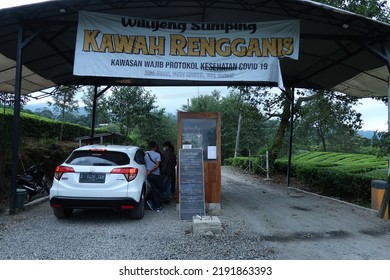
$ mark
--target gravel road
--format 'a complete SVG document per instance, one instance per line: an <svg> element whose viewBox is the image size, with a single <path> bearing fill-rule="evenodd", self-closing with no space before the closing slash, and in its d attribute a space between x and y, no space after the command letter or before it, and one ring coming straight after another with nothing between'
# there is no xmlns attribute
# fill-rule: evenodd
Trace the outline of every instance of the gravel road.
<svg viewBox="0 0 390 280"><path fill-rule="evenodd" d="M0 260L25 260L95 260L100 259L117 260L136 259L163 260L167 259L196 260L223 260L248 259L281 260L286 259L295 260L390 259L390 226L388 221L378 218L374 211L338 201L299 191L277 183L246 174L232 167L222 167L222 212L219 216L222 226L222 234L192 234L192 222L179 220L179 215L174 202L167 206L160 212L146 211L144 219L138 221L130 220L124 214L106 210L76 210L70 219L62 220L55 218L46 199L11 216L5 211L0 212Z"/></svg>

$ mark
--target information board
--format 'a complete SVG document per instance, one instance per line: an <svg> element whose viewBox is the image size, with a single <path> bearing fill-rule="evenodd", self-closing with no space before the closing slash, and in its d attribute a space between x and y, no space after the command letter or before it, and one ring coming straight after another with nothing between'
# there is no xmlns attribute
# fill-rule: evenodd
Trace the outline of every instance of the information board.
<svg viewBox="0 0 390 280"><path fill-rule="evenodd" d="M204 216L205 214L204 183L203 172L203 149L181 149L179 153L179 160L180 165L179 170L180 209L180 220L192 220L195 215Z"/></svg>

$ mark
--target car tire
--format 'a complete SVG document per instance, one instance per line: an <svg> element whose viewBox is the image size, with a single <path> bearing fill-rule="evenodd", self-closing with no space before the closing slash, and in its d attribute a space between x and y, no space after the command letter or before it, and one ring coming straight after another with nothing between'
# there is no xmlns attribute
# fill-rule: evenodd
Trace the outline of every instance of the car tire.
<svg viewBox="0 0 390 280"><path fill-rule="evenodd" d="M145 205L145 200L146 202L145 195L145 191L144 189L141 193L141 196L139 202L135 208L131 210L130 215L131 218L135 220L139 220L143 218L144 217Z"/></svg>
<svg viewBox="0 0 390 280"><path fill-rule="evenodd" d="M71 215L73 211L73 209L67 208L53 208L54 215L58 218L60 219L69 218Z"/></svg>

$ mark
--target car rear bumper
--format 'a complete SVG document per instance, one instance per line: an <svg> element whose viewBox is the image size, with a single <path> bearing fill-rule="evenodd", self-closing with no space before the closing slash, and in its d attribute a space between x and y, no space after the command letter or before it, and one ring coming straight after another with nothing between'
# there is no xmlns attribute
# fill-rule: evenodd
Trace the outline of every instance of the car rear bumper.
<svg viewBox="0 0 390 280"><path fill-rule="evenodd" d="M64 208L81 209L100 208L104 208L123 209L132 208L138 205L138 202L131 198L115 198L107 197L109 198L104 197L100 198L80 197L65 197L57 196L50 199L50 205L54 208Z"/></svg>

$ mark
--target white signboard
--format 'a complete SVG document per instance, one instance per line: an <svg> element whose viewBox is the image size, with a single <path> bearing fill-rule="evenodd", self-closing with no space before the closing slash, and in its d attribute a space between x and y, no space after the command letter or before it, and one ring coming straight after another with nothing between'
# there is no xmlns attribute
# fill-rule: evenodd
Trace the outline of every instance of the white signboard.
<svg viewBox="0 0 390 280"><path fill-rule="evenodd" d="M299 20L255 23L208 23L165 21L154 19L143 19L81 11L79 17L75 55L74 75L86 76L180 80L215 81L262 81L278 83L279 87L283 87L279 60L286 57L298 60L299 46Z"/></svg>

